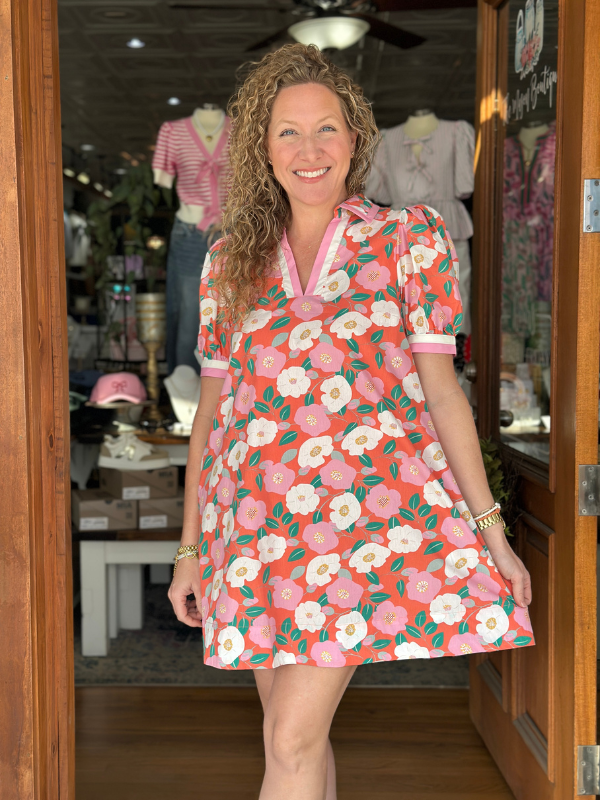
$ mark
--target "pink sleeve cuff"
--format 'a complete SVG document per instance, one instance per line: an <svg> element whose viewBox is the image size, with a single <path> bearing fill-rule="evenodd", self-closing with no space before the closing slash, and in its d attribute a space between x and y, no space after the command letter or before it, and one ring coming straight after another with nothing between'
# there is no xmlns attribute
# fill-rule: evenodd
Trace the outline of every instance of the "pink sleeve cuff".
<svg viewBox="0 0 600 800"><path fill-rule="evenodd" d="M415 343L410 345L411 352L414 353L426 352L433 353L443 353L445 354L456 355L456 346L453 344Z"/></svg>
<svg viewBox="0 0 600 800"><path fill-rule="evenodd" d="M212 377L224 379L227 375L227 371L219 369L208 367L201 367L201 377Z"/></svg>

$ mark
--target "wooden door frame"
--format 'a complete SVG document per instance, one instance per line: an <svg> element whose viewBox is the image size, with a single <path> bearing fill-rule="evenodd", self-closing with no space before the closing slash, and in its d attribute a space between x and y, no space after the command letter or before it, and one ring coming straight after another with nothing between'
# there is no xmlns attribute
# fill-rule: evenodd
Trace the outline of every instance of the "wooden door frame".
<svg viewBox="0 0 600 800"><path fill-rule="evenodd" d="M0 338L4 381L0 382L1 410L2 495L0 501L2 548L0 581L2 632L0 651L0 783L3 800L66 800L74 797L74 704L70 511L68 375L58 56L57 0L0 0L0 244Z"/></svg>
<svg viewBox="0 0 600 800"><path fill-rule="evenodd" d="M503 447L503 452L528 480L528 490L522 500L525 512L529 504L542 512L540 518L551 534L550 577L554 590L549 611L550 637L555 629L568 632L557 647L554 662L550 664L549 708L554 736L548 741L548 775L553 784L550 795L557 800L576 796L576 746L596 743L596 520L578 515L578 464L597 463L597 384L600 343L600 235L582 232L583 179L600 177L600 137L596 126L600 113L600 53L596 43L600 27L600 5L588 0L560 0L557 105L557 164L555 184L555 230L553 312L551 469L547 470ZM474 210L474 297L479 313L474 316L474 358L478 367L478 425L481 436L498 439L499 404L500 320L497 305L501 276L502 151L498 146L498 116L501 109L496 64L504 55L498 52L498 26L503 0L479 0L477 114L477 161ZM473 718L505 776L512 774L511 788L519 798L534 796L528 785L526 747L504 753L499 741L482 722L482 703L492 703L491 695L477 698L471 693ZM502 690L519 681L519 653L506 655ZM482 658L472 659L472 676ZM515 720L518 708L504 709Z"/></svg>

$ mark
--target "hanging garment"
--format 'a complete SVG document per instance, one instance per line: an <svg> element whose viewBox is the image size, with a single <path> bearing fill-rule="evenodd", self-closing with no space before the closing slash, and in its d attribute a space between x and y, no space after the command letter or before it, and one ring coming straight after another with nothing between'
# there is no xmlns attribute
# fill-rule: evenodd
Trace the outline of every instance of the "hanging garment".
<svg viewBox="0 0 600 800"><path fill-rule="evenodd" d="M238 330L231 330L220 322L209 255L202 283L199 343L203 373L225 379L202 467L199 489L202 612L206 663L221 669L274 668L284 664L300 663L327 668L412 658L429 658L506 650L535 644L527 611L514 606L510 587L496 569L451 472L433 426L413 358L414 352L455 353L455 336L461 321L461 302L455 272L456 255L440 214L423 205L398 211L381 209L358 194L337 207L323 239L306 289L303 293L293 255L283 236L277 264L259 301Z"/></svg>
<svg viewBox="0 0 600 800"><path fill-rule="evenodd" d="M177 195L184 204L203 208L203 216L197 227L204 231L211 225L219 222L226 200L230 173L229 158L229 143L230 119L226 118L219 140L212 155L206 148L192 122L192 117L163 123L159 132L152 163L153 170L161 170L173 179L177 175Z"/></svg>
<svg viewBox="0 0 600 800"><path fill-rule="evenodd" d="M502 331L527 338L535 334L537 302L551 302L552 287L555 152L556 148L556 123L552 121L547 132L537 138L533 154L529 163L524 158L522 144L517 136L507 137L504 147L503 242Z"/></svg>
<svg viewBox="0 0 600 800"><path fill-rule="evenodd" d="M82 267L86 267L91 250L91 242L90 237L87 232L87 222L86 217L72 210L69 215L70 225L71 223L72 242L71 255L68 261L69 266Z"/></svg>

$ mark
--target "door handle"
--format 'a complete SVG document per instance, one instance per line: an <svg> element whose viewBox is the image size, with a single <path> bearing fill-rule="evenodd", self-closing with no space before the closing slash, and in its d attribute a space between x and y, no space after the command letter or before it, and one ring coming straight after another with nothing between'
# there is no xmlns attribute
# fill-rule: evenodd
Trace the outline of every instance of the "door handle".
<svg viewBox="0 0 600 800"><path fill-rule="evenodd" d="M476 382L477 376L477 366L475 362L469 362L464 369L464 374L466 379L472 384Z"/></svg>
<svg viewBox="0 0 600 800"><path fill-rule="evenodd" d="M500 409L500 427L509 427L514 421L514 414L510 410L504 409Z"/></svg>

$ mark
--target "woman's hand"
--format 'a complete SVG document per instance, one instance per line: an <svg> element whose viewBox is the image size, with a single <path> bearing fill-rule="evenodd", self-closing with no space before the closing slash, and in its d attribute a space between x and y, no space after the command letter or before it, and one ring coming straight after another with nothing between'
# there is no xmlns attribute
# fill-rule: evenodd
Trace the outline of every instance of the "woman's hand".
<svg viewBox="0 0 600 800"><path fill-rule="evenodd" d="M201 602L201 589L199 563L197 559L184 557L179 560L168 594L176 616L178 620L191 627L201 627L202 623Z"/></svg>
<svg viewBox="0 0 600 800"><path fill-rule="evenodd" d="M489 552L498 570L504 579L510 582L512 589L512 594L518 606L527 607L531 602L532 596L531 581L529 573L521 560L512 550L500 525L495 525L487 529L483 536Z"/></svg>

